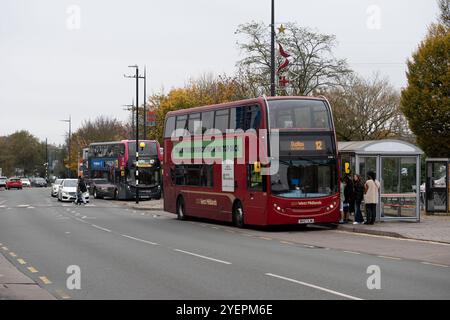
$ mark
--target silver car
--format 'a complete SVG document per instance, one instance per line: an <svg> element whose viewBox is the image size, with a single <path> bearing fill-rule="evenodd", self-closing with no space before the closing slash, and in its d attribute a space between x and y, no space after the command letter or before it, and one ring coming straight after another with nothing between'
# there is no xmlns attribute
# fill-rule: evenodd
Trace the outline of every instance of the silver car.
<svg viewBox="0 0 450 320"><path fill-rule="evenodd" d="M52 184L51 191L51 195L52 197L56 197L58 195L59 189L60 188L62 183L65 180L63 179L56 179L54 183Z"/></svg>

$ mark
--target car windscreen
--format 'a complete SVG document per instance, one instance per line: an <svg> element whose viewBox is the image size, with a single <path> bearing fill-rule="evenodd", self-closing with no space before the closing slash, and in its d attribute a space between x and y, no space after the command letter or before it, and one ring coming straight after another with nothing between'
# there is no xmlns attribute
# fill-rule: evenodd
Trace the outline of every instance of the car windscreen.
<svg viewBox="0 0 450 320"><path fill-rule="evenodd" d="M76 180L65 180L63 184L64 187L77 187L78 181Z"/></svg>

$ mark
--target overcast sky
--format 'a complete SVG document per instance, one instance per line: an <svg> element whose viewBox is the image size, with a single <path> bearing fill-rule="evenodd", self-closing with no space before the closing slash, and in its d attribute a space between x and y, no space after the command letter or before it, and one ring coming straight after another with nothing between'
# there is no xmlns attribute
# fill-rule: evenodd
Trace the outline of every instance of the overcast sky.
<svg viewBox="0 0 450 320"><path fill-rule="evenodd" d="M41 139L48 138L49 143L62 143L69 126L58 120L72 117L72 127L75 131L85 119L93 119L102 113L125 121L127 114L120 105L130 103L134 95L134 83L132 79L124 79L123 74L132 71L126 67L134 63L148 68L148 94L184 85L188 79L206 73L233 73L240 54L236 45L237 37L234 33L238 25L255 20L270 23L270 0L134 0L122 1L88 0L0 0L0 135L6 135L24 128ZM276 23L295 22L302 26L313 28L322 33L335 34L339 43L334 55L346 59L354 70L365 76L378 72L389 79L398 89L405 85L405 62L426 34L427 26L438 18L438 8L435 0L276 0Z"/></svg>

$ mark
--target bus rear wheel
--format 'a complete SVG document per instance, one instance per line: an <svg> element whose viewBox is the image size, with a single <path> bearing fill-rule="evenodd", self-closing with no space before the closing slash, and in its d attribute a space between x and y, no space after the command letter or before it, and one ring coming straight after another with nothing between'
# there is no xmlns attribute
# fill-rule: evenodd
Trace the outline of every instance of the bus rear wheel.
<svg viewBox="0 0 450 320"><path fill-rule="evenodd" d="M240 202L238 202L234 205L233 212L233 225L239 228L244 228L245 224L244 223L244 214L242 206Z"/></svg>
<svg viewBox="0 0 450 320"><path fill-rule="evenodd" d="M176 209L177 217L178 220L185 220L186 218L185 213L185 209L184 200L182 196L180 196L177 200L177 205Z"/></svg>

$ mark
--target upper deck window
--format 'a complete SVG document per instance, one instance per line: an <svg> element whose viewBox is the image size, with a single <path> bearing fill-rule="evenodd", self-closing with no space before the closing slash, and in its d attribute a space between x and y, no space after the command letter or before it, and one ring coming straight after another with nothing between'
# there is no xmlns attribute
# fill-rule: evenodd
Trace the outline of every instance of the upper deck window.
<svg viewBox="0 0 450 320"><path fill-rule="evenodd" d="M269 110L270 122L269 124L271 128L288 129L294 128L299 129L326 129L330 130L331 128L330 114L326 105L325 102L318 100L275 100L269 101Z"/></svg>

